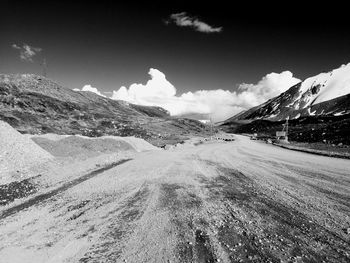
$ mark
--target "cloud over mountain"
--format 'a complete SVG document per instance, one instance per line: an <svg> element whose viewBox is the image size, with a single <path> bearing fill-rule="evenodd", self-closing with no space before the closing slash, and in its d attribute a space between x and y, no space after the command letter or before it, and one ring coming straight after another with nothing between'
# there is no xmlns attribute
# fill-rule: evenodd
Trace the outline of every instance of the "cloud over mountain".
<svg viewBox="0 0 350 263"><path fill-rule="evenodd" d="M269 99L274 97L285 91L289 88L298 83L302 81L294 77L293 76L292 72L288 71L284 71L280 73L272 73L268 74L261 79L257 84L248 84L244 83L240 84L237 95L248 102L248 107L255 106L264 102Z"/></svg>
<svg viewBox="0 0 350 263"><path fill-rule="evenodd" d="M159 106L164 108L170 112L170 114L176 116L188 114L197 114L206 115L216 121L220 121L225 119L240 111L260 104L286 90L301 81L293 77L292 73L288 71L280 73L271 73L266 75L256 84L241 84L237 91L233 91L219 89L215 90L200 90L193 92L184 93L178 96L176 94L176 88L166 78L165 74L158 70L152 68L149 70L150 80L145 84L133 84L128 88L123 86L118 90L113 92L112 99L124 100L136 104L152 106Z"/></svg>

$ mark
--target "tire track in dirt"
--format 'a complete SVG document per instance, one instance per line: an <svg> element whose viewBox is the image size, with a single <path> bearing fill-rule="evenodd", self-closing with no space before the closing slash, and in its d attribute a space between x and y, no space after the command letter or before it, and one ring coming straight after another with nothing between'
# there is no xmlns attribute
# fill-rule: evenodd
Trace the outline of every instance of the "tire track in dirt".
<svg viewBox="0 0 350 263"><path fill-rule="evenodd" d="M175 249L175 253L178 261L184 263L189 262L208 263L217 262L215 252L212 243L206 229L208 226L207 220L201 216L200 210L202 209L202 200L189 185L181 185L173 183L164 183L160 185L160 196L159 205L161 209L168 211L170 217L171 227L175 229L177 240L177 245Z"/></svg>
<svg viewBox="0 0 350 263"><path fill-rule="evenodd" d="M147 206L147 201L150 195L150 191L147 184L143 184L137 192L126 200L123 203L120 207L114 210L115 216L109 215L109 220L108 225L101 235L97 243L95 243L79 261L80 263L93 262L121 262L120 257L122 253L123 247L130 234L133 232L133 225L142 217Z"/></svg>
<svg viewBox="0 0 350 263"><path fill-rule="evenodd" d="M46 193L41 194L34 197L18 205L12 207L3 211L0 215L0 220L1 220L12 215L30 207L37 205L56 195L61 193L92 178L102 173L115 167L131 160L132 159L126 159L120 161L109 164L105 166L80 177L68 182L57 188Z"/></svg>

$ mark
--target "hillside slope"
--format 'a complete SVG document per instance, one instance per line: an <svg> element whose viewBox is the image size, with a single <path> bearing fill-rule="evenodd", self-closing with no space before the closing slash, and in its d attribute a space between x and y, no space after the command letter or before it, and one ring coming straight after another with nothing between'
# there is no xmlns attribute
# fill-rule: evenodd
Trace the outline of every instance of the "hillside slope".
<svg viewBox="0 0 350 263"><path fill-rule="evenodd" d="M206 133L206 127L198 121L174 118L170 116L166 110L158 107L150 107L131 104L123 101L117 101L102 97L90 92L75 91L64 87L46 78L32 74L14 75L8 75L0 74L0 119L5 121L22 133L40 134L45 133L68 134L78 134L91 137L106 135L127 136L136 136L152 142L159 139L163 141L174 140L180 140L189 135Z"/></svg>

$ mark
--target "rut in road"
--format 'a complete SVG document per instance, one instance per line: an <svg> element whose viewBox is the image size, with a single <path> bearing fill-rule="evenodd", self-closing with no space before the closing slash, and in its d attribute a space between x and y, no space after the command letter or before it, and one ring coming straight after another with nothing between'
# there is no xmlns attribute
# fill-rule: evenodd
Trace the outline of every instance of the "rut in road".
<svg viewBox="0 0 350 263"><path fill-rule="evenodd" d="M164 183L160 185L161 198L159 207L169 212L170 220L173 230L176 234L177 240L177 244L175 249L176 259L180 262L189 262L208 263L217 262L217 258L215 254L215 250L212 246L214 242L207 232L209 218L203 212L203 200L199 193L191 186L183 184L176 184Z"/></svg>
<svg viewBox="0 0 350 263"><path fill-rule="evenodd" d="M99 242L92 246L86 254L78 260L82 263L105 262L118 262L122 253L123 245L124 241L127 240L133 229L135 222L143 216L148 199L150 195L150 191L147 184L143 184L136 193L125 200L121 205L116 207L117 208L108 215L108 225L104 230L100 237Z"/></svg>
<svg viewBox="0 0 350 263"><path fill-rule="evenodd" d="M132 159L127 159L109 164L103 167L93 171L87 174L73 180L63 184L63 185L53 190L43 194L41 194L30 199L20 204L5 210L0 214L0 220L1 220L7 217L20 211L30 207L38 204L52 197L69 189L90 179L106 171L115 167L131 160Z"/></svg>

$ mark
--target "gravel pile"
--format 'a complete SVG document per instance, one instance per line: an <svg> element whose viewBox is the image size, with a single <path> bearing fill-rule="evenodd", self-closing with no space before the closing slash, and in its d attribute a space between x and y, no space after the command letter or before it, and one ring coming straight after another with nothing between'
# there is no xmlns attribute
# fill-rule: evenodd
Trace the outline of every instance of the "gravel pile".
<svg viewBox="0 0 350 263"><path fill-rule="evenodd" d="M35 138L43 138L54 141L58 141L73 135L61 135L52 133L48 133L46 134L39 134L41 135L35 134L36 135L30 134L24 134L24 136L26 136L32 139Z"/></svg>
<svg viewBox="0 0 350 263"><path fill-rule="evenodd" d="M144 140L140 138L132 137L114 137L114 139L121 140L122 140L128 143L138 152L149 151L154 150L158 150L160 149L156 147ZM105 136L105 138L113 138L113 136Z"/></svg>
<svg viewBox="0 0 350 263"><path fill-rule="evenodd" d="M111 139L93 139L76 136L69 136L58 140L52 140L45 138L37 137L33 137L32 140L39 145L44 149L49 152L56 157L69 157L82 159L96 156L102 154L115 153L113 152L133 150L133 148L127 143L123 141L119 141Z"/></svg>
<svg viewBox="0 0 350 263"><path fill-rule="evenodd" d="M43 149L26 136L24 136L18 132L8 124L6 122L0 121L0 184L8 183L16 180L20 180L37 175L46 166L44 165L54 158L52 155Z"/></svg>
<svg viewBox="0 0 350 263"><path fill-rule="evenodd" d="M94 138L74 135L70 136L64 135L47 134L43 135L34 135L30 138L41 147L56 157L69 157L73 158L84 159L104 154L132 151L139 151L137 152L156 149L156 148L144 140L132 137L126 137L106 136Z"/></svg>
<svg viewBox="0 0 350 263"><path fill-rule="evenodd" d="M95 138L73 135L69 136L65 135L47 134L42 135L33 135L29 137L41 147L56 157L69 157L77 159L85 159L103 154L118 153L118 152L135 151L140 152L158 149L142 139L131 137L103 136Z"/></svg>

